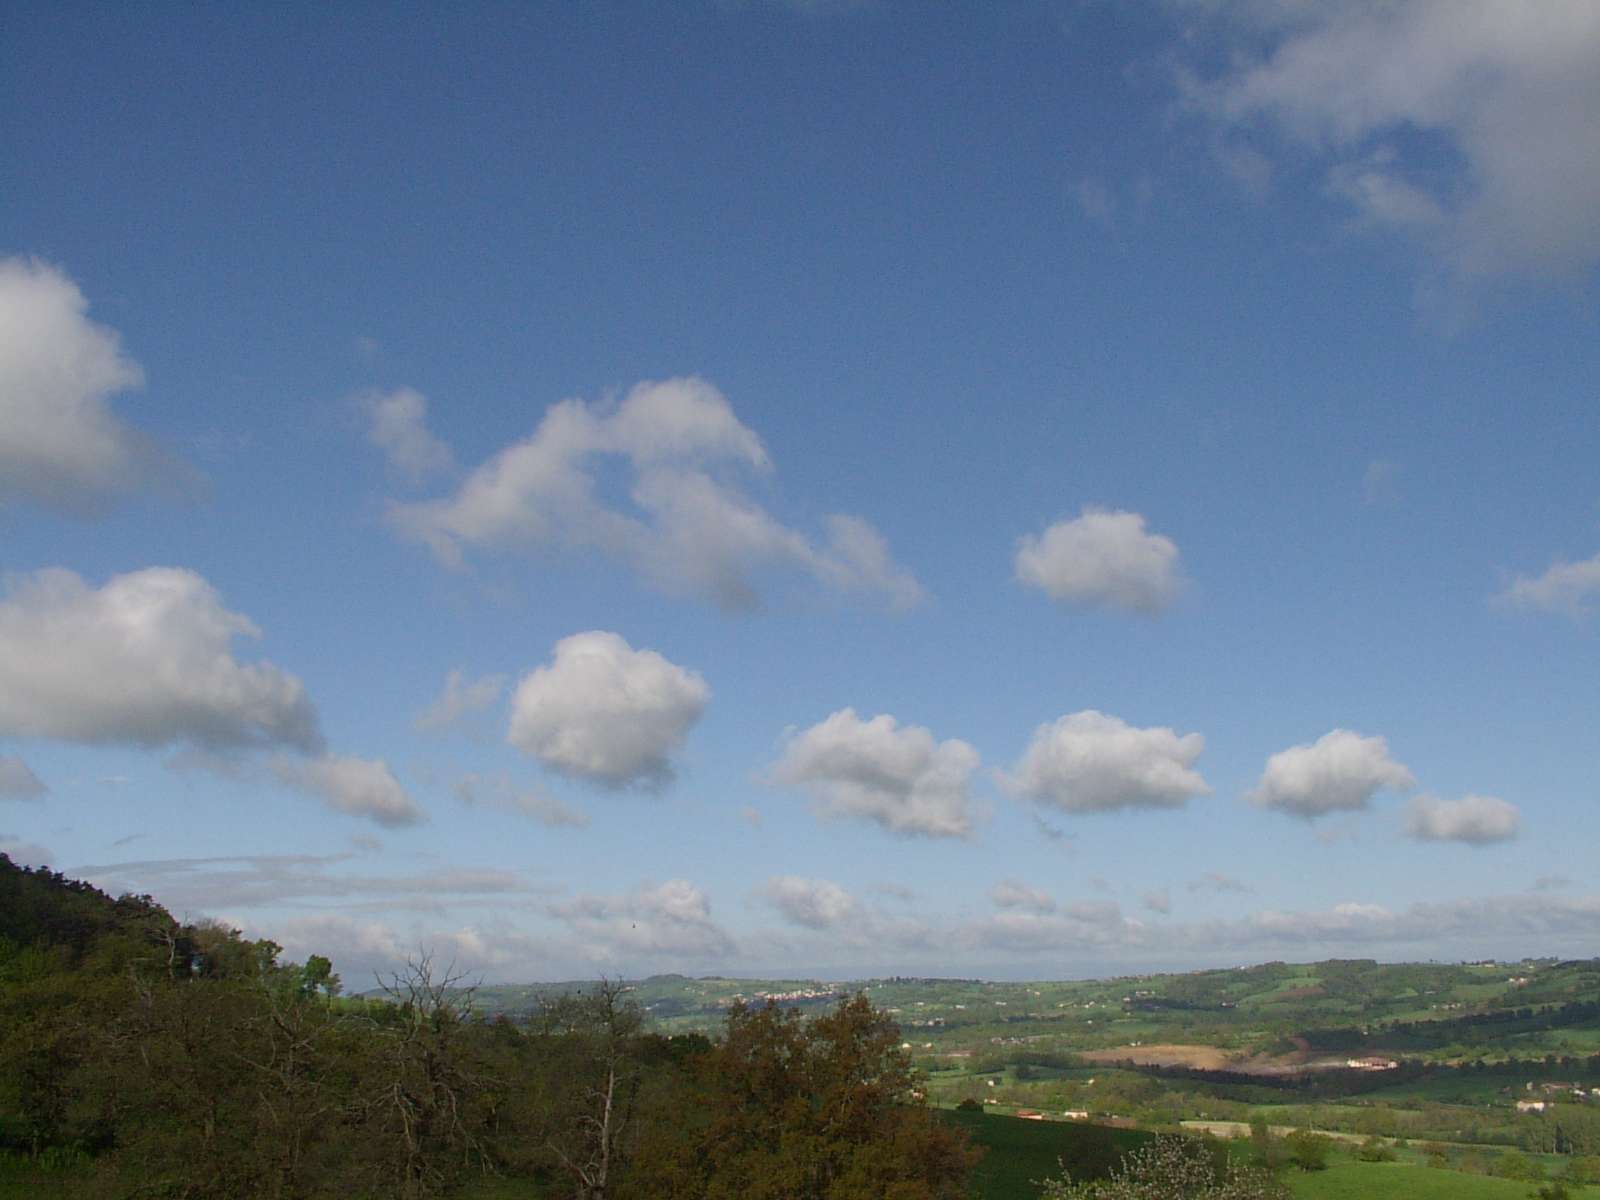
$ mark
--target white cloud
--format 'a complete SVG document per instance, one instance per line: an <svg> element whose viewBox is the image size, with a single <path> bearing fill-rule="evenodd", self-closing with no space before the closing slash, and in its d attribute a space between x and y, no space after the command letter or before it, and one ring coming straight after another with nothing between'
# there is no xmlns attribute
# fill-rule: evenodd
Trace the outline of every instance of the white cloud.
<svg viewBox="0 0 1600 1200"><path fill-rule="evenodd" d="M22 759L12 756L0 756L0 799L34 799L46 794L49 790Z"/></svg>
<svg viewBox="0 0 1600 1200"><path fill-rule="evenodd" d="M786 875L771 877L759 891L760 895L792 923L816 930L829 930L848 923L857 923L864 919L859 903L845 888L831 881Z"/></svg>
<svg viewBox="0 0 1600 1200"><path fill-rule="evenodd" d="M420 731L439 731L453 727L466 716L487 710L497 702L505 690L506 676L497 674L474 680L468 680L461 671L453 669L449 672L442 692L414 722L414 727Z"/></svg>
<svg viewBox="0 0 1600 1200"><path fill-rule="evenodd" d="M507 776L486 778L472 773L459 780L454 789L459 799L467 805L483 805L520 813L549 828L586 828L591 823L586 815L571 808L540 788L514 786Z"/></svg>
<svg viewBox="0 0 1600 1200"><path fill-rule="evenodd" d="M373 984L370 976L382 976L403 966L408 957L416 959L424 952L421 947L404 943L391 928L378 921L364 921L342 915L325 914L291 919L274 925L270 937L284 947L284 958L290 961L303 960L316 953L329 958L346 986L358 991Z"/></svg>
<svg viewBox="0 0 1600 1200"><path fill-rule="evenodd" d="M274 771L283 782L321 799L335 810L370 819L384 826L402 826L416 823L423 817L422 811L382 760L371 760L345 756L324 755L307 759L278 758L274 763Z"/></svg>
<svg viewBox="0 0 1600 1200"><path fill-rule="evenodd" d="M1231 129L1264 121L1325 166L1331 186L1363 220L1415 234L1458 275L1584 276L1600 257L1600 75L1600 9L1589 0L1418 0L1389 4L1332 0L1314 5L1237 5L1221 8L1229 20L1252 23L1267 13L1265 53L1232 52L1226 72L1206 82L1188 81L1189 99Z"/></svg>
<svg viewBox="0 0 1600 1200"><path fill-rule="evenodd" d="M411 388L401 388L388 393L370 392L357 396L356 403L367 421L367 436L370 442L384 453L391 468L413 481L453 469L454 461L451 449L427 429L427 399Z"/></svg>
<svg viewBox="0 0 1600 1200"><path fill-rule="evenodd" d="M330 914L293 919L250 931L253 936L269 936L283 945L285 959L302 960L312 953L330 957L348 990L358 991L388 984L398 975L402 981L425 959L435 983L449 977L469 986L489 977L523 981L549 966L551 945L498 923L442 928L414 924L402 933L386 923Z"/></svg>
<svg viewBox="0 0 1600 1200"><path fill-rule="evenodd" d="M770 776L775 783L807 789L823 816L867 818L896 833L941 837L968 837L974 824L968 796L968 780L980 757L966 742L954 739L938 743L928 729L916 726L900 727L894 717L884 713L864 722L848 707L791 738Z"/></svg>
<svg viewBox="0 0 1600 1200"><path fill-rule="evenodd" d="M163 451L153 440L122 422L106 403L111 396L141 387L144 375L137 364L122 354L116 333L87 319L87 301L72 280L56 268L30 259L0 259L0 502L25 500L78 516L101 510L114 499L148 489L187 485L194 480L193 472Z"/></svg>
<svg viewBox="0 0 1600 1200"><path fill-rule="evenodd" d="M1056 910L1056 901L1047 893L1016 880L1007 879L998 883L991 888L989 893L991 900L997 907L1005 909L1022 909L1038 913L1050 913Z"/></svg>
<svg viewBox="0 0 1600 1200"><path fill-rule="evenodd" d="M1474 845L1482 845L1510 840L1516 837L1520 827L1520 815L1517 807L1497 797L1470 794L1453 801L1429 795L1416 796L1410 803L1407 814L1407 834L1419 840L1434 841L1456 841Z"/></svg>
<svg viewBox="0 0 1600 1200"><path fill-rule="evenodd" d="M1364 810L1379 789L1408 790L1417 784L1409 769L1391 758L1384 737L1367 737L1337 728L1310 744L1300 744L1270 756L1257 788L1246 796L1254 804L1310 819L1332 812Z"/></svg>
<svg viewBox="0 0 1600 1200"><path fill-rule="evenodd" d="M237 636L260 637L259 631L246 617L226 610L215 590L195 572L173 568L151 568L113 577L97 591L68 569L49 569L9 578L0 605L0 734L96 744L133 744L152 747L181 743L213 751L277 744L314 753L322 747L317 716L299 679L267 663L242 664L233 658L230 645Z"/></svg>
<svg viewBox="0 0 1600 1200"><path fill-rule="evenodd" d="M1272 190L1274 173L1271 160L1250 146L1237 143L1222 142L1213 147L1213 154L1217 162L1250 198L1263 201Z"/></svg>
<svg viewBox="0 0 1600 1200"><path fill-rule="evenodd" d="M710 701L710 689L699 674L675 665L653 650L634 650L622 637L612 632L590 631L566 637L555 645L553 661L523 677L512 698L508 741L556 771L612 787L631 785L662 786L673 778L672 758Z"/></svg>
<svg viewBox="0 0 1600 1200"><path fill-rule="evenodd" d="M832 517L823 545L784 525L729 480L738 471L762 473L771 467L760 438L736 418L726 398L710 382L691 377L636 384L616 407L573 399L552 406L531 436L504 449L472 472L453 496L423 502L391 504L390 518L400 533L425 542L445 564L460 565L467 550L515 546L547 546L600 553L633 567L662 589L708 599L728 609L748 609L760 605L760 576L773 570L797 571L836 591L872 595L897 608L915 604L923 595L914 578L891 561L882 537L860 517ZM631 505L609 505L597 495L597 474L608 462L626 464Z"/></svg>
<svg viewBox="0 0 1600 1200"><path fill-rule="evenodd" d="M1129 808L1179 808L1191 798L1212 791L1193 766L1205 747L1204 739L1198 732L1179 736L1171 727L1136 728L1116 717L1087 709L1038 727L1020 763L1001 779L1012 792L1069 812L1095 812Z"/></svg>
<svg viewBox="0 0 1600 1200"><path fill-rule="evenodd" d="M676 878L660 885L644 885L622 895L586 895L551 907L550 914L567 923L582 939L582 951L592 963L626 962L632 956L659 956L711 960L727 957L735 948L733 940L711 917L709 902L703 890L688 881Z"/></svg>
<svg viewBox="0 0 1600 1200"><path fill-rule="evenodd" d="M42 846L8 835L0 834L0 852L8 856L15 865L37 867L52 865L55 861L52 851Z"/></svg>
<svg viewBox="0 0 1600 1200"><path fill-rule="evenodd" d="M386 912L404 908L435 910L467 904L501 907L513 896L531 890L517 873L484 868L436 870L414 875L378 875L335 871L355 857L351 854L319 855L302 854L159 859L87 865L77 869L80 875L109 893L151 893L172 910L215 913L231 909L280 906L286 903L339 901L348 908L370 905Z"/></svg>
<svg viewBox="0 0 1600 1200"><path fill-rule="evenodd" d="M1170 914L1172 910L1172 904L1170 892L1165 888L1148 890L1141 894L1141 902L1146 909L1164 915Z"/></svg>
<svg viewBox="0 0 1600 1200"><path fill-rule="evenodd" d="M1043 589L1051 598L1064 603L1124 609L1154 615L1174 602L1184 583L1178 564L1178 548L1168 537L1147 532L1145 518L1138 513L1090 508L1074 519L1058 521L1038 536L1026 535L1019 540L1015 561L1016 578L1022 583Z"/></svg>
<svg viewBox="0 0 1600 1200"><path fill-rule="evenodd" d="M1137 919L1126 917L1114 901L1074 904L1057 913L1011 909L968 924L956 932L953 940L969 948L990 952L997 949L1025 953L1050 952L1074 949L1120 947L1144 941L1146 926Z"/></svg>
<svg viewBox="0 0 1600 1200"><path fill-rule="evenodd" d="M1558 562L1538 577L1518 576L1497 601L1509 607L1563 614L1578 620L1594 612L1594 602L1600 598L1600 553L1589 559L1574 563Z"/></svg>

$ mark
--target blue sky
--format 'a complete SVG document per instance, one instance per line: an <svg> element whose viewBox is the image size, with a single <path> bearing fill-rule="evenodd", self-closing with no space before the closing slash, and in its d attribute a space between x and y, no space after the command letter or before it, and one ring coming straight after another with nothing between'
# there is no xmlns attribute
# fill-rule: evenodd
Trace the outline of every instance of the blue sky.
<svg viewBox="0 0 1600 1200"><path fill-rule="evenodd" d="M428 948L489 979L791 970L1053 977L1341 954L1393 958L1595 953L1600 588L1600 7L1591 0L1086 4L685 3L227 8L9 5L0 80L0 850L333 958L355 980Z"/></svg>

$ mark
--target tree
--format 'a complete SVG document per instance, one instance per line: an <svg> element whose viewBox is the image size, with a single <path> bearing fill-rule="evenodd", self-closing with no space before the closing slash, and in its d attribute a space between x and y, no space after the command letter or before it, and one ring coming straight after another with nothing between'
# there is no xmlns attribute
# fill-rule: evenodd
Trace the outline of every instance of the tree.
<svg viewBox="0 0 1600 1200"><path fill-rule="evenodd" d="M1221 1169L1207 1147L1194 1139L1177 1136L1158 1136L1152 1143L1125 1156L1106 1180L1075 1183L1065 1173L1061 1179L1044 1181L1041 1200L1288 1200L1289 1190L1272 1175L1258 1168L1241 1168L1231 1163Z"/></svg>
<svg viewBox="0 0 1600 1200"><path fill-rule="evenodd" d="M1304 1172L1326 1170L1333 1141L1324 1135L1307 1130L1298 1130L1286 1137L1285 1142L1290 1162Z"/></svg>
<svg viewBox="0 0 1600 1200"><path fill-rule="evenodd" d="M1255 1165L1270 1171L1278 1170L1283 1166L1286 1156L1282 1141L1272 1133L1265 1116L1258 1113L1250 1119L1250 1138L1252 1146L1252 1160Z"/></svg>
<svg viewBox="0 0 1600 1200"><path fill-rule="evenodd" d="M485 1065L476 1060L466 1034L474 990L452 966L436 973L430 954L423 953L382 986L392 1003L388 1011L378 1010L372 1018L370 1053L377 1061L370 1069L376 1080L359 1109L373 1152L373 1166L392 1193L411 1200L444 1189L454 1173L473 1162L488 1163L477 1107L494 1082Z"/></svg>
<svg viewBox="0 0 1600 1200"><path fill-rule="evenodd" d="M964 1134L937 1121L921 1099L920 1081L900 1047L900 1032L892 1020L859 995L810 1022L771 1003L760 1009L737 1005L729 1012L724 1039L699 1060L693 1114L678 1123L671 1145L653 1145L634 1194L683 1200L955 1200L964 1195L967 1176L978 1155L966 1146Z"/></svg>
<svg viewBox="0 0 1600 1200"><path fill-rule="evenodd" d="M553 1089L554 1117L545 1144L573 1183L579 1200L606 1200L613 1179L628 1158L628 1140L633 1133L642 1075L639 1051L642 1014L626 997L623 983L603 978L589 994L563 997L543 1007L540 1022L547 1062L557 1067L547 1082Z"/></svg>

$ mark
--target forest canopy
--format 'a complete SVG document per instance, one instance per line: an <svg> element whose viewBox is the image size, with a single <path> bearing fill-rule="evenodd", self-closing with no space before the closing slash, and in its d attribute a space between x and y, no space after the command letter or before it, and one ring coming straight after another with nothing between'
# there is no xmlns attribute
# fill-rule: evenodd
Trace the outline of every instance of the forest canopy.
<svg viewBox="0 0 1600 1200"><path fill-rule="evenodd" d="M852 1200L941 1200L961 1196L977 1152L927 1108L893 1022L861 996L843 998L832 1011L810 1020L776 1007L732 1007L721 1038L648 1034L625 986L612 981L552 999L525 1022L474 1017L470 981L424 955L387 981L381 998L345 997L331 961L315 954L301 964L281 960L281 947L214 923L181 923L147 895L115 898L46 869L24 869L0 854L0 1147L14 1156L72 1162L82 1195L205 1197L426 1197L462 1192L488 1176L527 1181L526 1195L587 1200L630 1197Z"/></svg>

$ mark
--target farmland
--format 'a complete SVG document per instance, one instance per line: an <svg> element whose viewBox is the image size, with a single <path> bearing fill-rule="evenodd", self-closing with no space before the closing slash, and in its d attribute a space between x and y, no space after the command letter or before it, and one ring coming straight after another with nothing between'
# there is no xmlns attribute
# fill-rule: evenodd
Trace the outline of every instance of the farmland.
<svg viewBox="0 0 1600 1200"><path fill-rule="evenodd" d="M1591 960L1413 964L1337 960L1097 980L1012 982L903 978L850 981L654 977L630 986L651 1023L664 1032L713 1031L733 1004L775 1004L805 1012L824 1012L842 996L861 992L900 1025L903 1048L924 1075L929 1102L949 1109L963 1102L986 1115L963 1114L976 1140L994 1147L979 1176L994 1197L1035 1195L1023 1185L1056 1157L1048 1147L1102 1125L1118 1133L1208 1125L1237 1134L1262 1121L1282 1135L1296 1129L1322 1130L1337 1141L1330 1170L1293 1176L1296 1196L1411 1194L1527 1196L1529 1182L1495 1177L1495 1171L1521 1171L1525 1157L1534 1176L1562 1177L1571 1161L1600 1153L1600 1060L1600 963ZM485 1012L528 1012L540 1003L537 990L490 988L475 997ZM1361 1162L1353 1155L1375 1138L1397 1162ZM1017 1112L1046 1118L1019 1122Z"/></svg>

